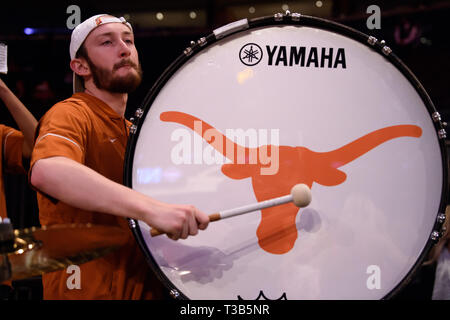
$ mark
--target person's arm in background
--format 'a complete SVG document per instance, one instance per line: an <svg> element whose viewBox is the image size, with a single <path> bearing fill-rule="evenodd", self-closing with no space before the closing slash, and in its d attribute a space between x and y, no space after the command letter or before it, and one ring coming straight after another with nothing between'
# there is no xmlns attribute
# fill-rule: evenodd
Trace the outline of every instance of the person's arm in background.
<svg viewBox="0 0 450 320"><path fill-rule="evenodd" d="M35 130L38 123L34 116L32 114L14 94L6 85L0 78L0 98L6 106L19 127L20 130L24 136L24 140L22 152L24 158L30 158L33 147Z"/></svg>

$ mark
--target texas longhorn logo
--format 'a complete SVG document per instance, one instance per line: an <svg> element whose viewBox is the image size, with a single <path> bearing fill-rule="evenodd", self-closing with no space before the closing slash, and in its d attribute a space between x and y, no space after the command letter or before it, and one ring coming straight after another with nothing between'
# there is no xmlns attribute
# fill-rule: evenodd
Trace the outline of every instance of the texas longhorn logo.
<svg viewBox="0 0 450 320"><path fill-rule="evenodd" d="M324 152L316 152L304 147L294 146L277 146L279 155L279 166L278 171L270 175L261 174L260 168L266 164L258 158L257 163L241 162L230 159L233 163L226 163L222 165L221 170L224 175L232 179L238 180L247 178L251 178L254 193L258 202L282 196L289 194L293 184L305 183L310 189L314 182L326 186L336 186L342 184L346 179L346 173L338 169L363 155L378 146L392 139L403 137L412 137L419 138L422 134L422 129L415 125L396 125L375 130L335 150ZM295 221L299 208L292 203L282 205L261 210L262 217L256 233L260 247L267 252L274 254L283 254L289 252L293 247L298 236ZM255 148L243 147L230 140L220 132L207 123L189 114L173 111L160 113L160 120L167 122L174 122L185 126L194 131L195 122L202 121L202 131L197 133L214 148L227 158L227 154L218 145L232 145L235 149L244 148L247 154L255 153L257 149L262 148L266 150L275 147L266 145ZM204 133L208 131L210 136L213 130L215 139L205 139ZM223 140L220 144L215 143L219 136Z"/></svg>
<svg viewBox="0 0 450 320"><path fill-rule="evenodd" d="M95 22L97 26L98 26L103 23L102 18L103 17L99 17L95 19Z"/></svg>

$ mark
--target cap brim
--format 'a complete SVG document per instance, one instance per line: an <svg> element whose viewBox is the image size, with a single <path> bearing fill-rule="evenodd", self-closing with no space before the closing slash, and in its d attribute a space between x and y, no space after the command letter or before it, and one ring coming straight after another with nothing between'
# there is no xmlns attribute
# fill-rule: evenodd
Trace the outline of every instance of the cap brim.
<svg viewBox="0 0 450 320"><path fill-rule="evenodd" d="M82 78L74 73L73 74L73 92L75 93L80 92L84 92L85 88L84 86L84 82Z"/></svg>

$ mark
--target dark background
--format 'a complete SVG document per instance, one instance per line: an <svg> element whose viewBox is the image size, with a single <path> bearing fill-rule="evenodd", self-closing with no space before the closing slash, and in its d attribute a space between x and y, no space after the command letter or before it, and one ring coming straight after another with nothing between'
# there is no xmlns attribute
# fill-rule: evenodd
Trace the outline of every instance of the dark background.
<svg viewBox="0 0 450 320"><path fill-rule="evenodd" d="M126 115L128 119L140 104L152 85L176 57L178 57L191 41L210 34L212 30L227 23L244 18L252 18L284 12L283 4L287 4L290 11L326 18L346 25L386 41L396 54L412 71L424 86L444 120L450 119L450 96L448 76L450 72L450 48L449 41L450 1L438 0L362 1L340 0L321 0L322 6L316 1L231 0L157 1L77 1L73 0L56 2L40 1L25 4L14 0L0 6L0 41L8 44L8 74L0 76L38 119L56 102L72 95L72 73L69 67L69 46L71 30L67 28L66 22L71 14L66 12L69 5L77 5L81 10L81 21L95 14L108 13L118 16L124 16L132 23L144 73L144 81L138 90L130 96ZM16 229L39 225L35 193L29 188L26 177L5 175L8 213ZM429 298L432 273L427 269L417 275L409 289L405 289L402 298ZM16 283L15 299L40 298L39 279ZM381 10L381 30L368 30L366 23L369 15L366 10L369 5L378 5ZM0 101L0 122L9 126L17 127L7 110ZM158 11L164 15L164 20L155 19ZM33 34L25 35L25 28L32 28ZM416 36L409 38L411 28L415 28ZM190 13L195 11L196 19L189 18Z"/></svg>

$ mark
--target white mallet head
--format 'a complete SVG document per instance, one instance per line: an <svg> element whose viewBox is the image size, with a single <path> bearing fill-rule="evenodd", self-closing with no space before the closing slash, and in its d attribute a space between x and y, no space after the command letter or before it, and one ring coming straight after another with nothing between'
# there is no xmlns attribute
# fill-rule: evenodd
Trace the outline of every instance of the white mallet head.
<svg viewBox="0 0 450 320"><path fill-rule="evenodd" d="M310 188L307 185L303 184L296 184L291 190L291 194L293 198L293 203L298 207L305 207L309 205L312 199Z"/></svg>

